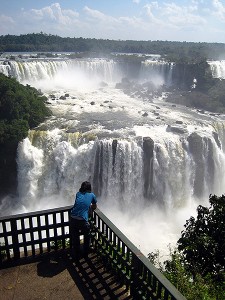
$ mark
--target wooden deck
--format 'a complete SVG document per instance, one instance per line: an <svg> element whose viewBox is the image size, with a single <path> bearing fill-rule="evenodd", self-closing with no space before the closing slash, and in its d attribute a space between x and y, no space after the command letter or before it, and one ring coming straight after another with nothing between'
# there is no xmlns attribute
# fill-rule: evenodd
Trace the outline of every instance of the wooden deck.
<svg viewBox="0 0 225 300"><path fill-rule="evenodd" d="M109 270L106 270L102 262L95 253L89 254L88 258L81 258L78 262L74 262L68 253L64 253L57 256L49 255L38 260L38 261L13 267L1 269L0 272L0 300L34 300L42 299L55 300L59 299L62 300L71 299L75 300L88 299L105 299L103 300L113 299L124 300L133 299L126 290L123 285L120 284L116 274Z"/></svg>

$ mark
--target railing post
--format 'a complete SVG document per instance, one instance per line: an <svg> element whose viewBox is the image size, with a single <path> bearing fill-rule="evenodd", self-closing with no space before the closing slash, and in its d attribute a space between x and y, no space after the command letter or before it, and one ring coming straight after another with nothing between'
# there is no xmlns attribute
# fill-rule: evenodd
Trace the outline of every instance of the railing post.
<svg viewBox="0 0 225 300"><path fill-rule="evenodd" d="M136 281L137 283L138 269L138 260L137 256L135 256L132 252L131 267L132 265L131 270L131 279L130 288L130 292L133 297L137 297L139 296L138 293L137 287L135 283Z"/></svg>
<svg viewBox="0 0 225 300"><path fill-rule="evenodd" d="M13 249L14 259L16 260L20 259L19 243L17 231L17 221L16 219L12 219L11 222L11 227L12 239Z"/></svg>

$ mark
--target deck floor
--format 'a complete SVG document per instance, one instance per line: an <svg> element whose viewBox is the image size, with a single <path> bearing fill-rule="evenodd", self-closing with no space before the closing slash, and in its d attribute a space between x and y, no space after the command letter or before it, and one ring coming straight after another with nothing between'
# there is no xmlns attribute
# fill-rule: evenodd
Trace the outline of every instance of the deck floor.
<svg viewBox="0 0 225 300"><path fill-rule="evenodd" d="M110 271L105 269L100 258L94 253L89 254L88 258L83 258L75 263L71 258L69 254L64 253L63 255L49 255L46 257L42 258L38 261L13 267L1 269L0 272L0 300L37 300L41 299L54 300L60 299L61 300L73 299L77 300L86 299L102 299L106 300L113 299L124 300L133 299L123 285L119 283L115 275Z"/></svg>

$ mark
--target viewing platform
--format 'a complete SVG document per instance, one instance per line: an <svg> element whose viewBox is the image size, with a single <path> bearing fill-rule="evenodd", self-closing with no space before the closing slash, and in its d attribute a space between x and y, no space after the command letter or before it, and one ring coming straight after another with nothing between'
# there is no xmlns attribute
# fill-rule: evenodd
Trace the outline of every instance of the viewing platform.
<svg viewBox="0 0 225 300"><path fill-rule="evenodd" d="M106 270L98 256L92 252L88 258L82 259L78 262L74 263L67 252L65 252L46 256L37 261L13 267L1 269L0 272L0 299L5 300L17 300L60 299L58 300L67 299L75 300L88 299L133 299L129 294L125 287L121 285L113 274Z"/></svg>
<svg viewBox="0 0 225 300"><path fill-rule="evenodd" d="M71 207L60 208L0 218L0 299L4 300L13 299L19 300L46 299L118 299L175 300L185 300L185 298L150 262L98 208L94 211L91 220L91 237L92 249L88 256L77 261L73 260L71 256L69 226L69 212Z"/></svg>

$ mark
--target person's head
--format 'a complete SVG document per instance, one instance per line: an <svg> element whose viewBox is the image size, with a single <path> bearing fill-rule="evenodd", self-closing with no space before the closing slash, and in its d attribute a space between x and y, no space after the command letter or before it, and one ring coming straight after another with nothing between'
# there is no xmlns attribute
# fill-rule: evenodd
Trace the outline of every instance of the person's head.
<svg viewBox="0 0 225 300"><path fill-rule="evenodd" d="M80 189L78 190L82 193L91 192L92 188L91 187L91 183L87 181L86 181L82 183Z"/></svg>

